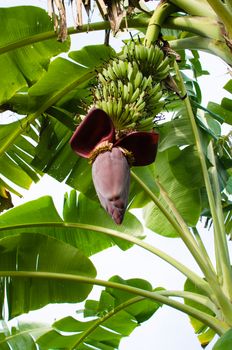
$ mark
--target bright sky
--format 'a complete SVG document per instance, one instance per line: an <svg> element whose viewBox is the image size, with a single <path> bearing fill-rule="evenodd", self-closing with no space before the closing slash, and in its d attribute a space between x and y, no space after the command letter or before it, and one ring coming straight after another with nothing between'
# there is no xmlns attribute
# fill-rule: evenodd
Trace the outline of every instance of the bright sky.
<svg viewBox="0 0 232 350"><path fill-rule="evenodd" d="M124 253L116 247L91 257L98 271L98 278L107 279L113 275L117 274L126 279L136 277L144 278L151 282L154 287L162 286L168 289L174 290L183 288L184 279L177 271L161 260L147 252L143 252L141 248L135 247ZM153 318L136 329L129 338L125 338L121 343L120 350L139 350L143 349L150 350L180 350L184 349L193 350L198 350L202 349L194 333L187 316L179 312L165 306L157 312ZM222 87L228 79L227 68L226 64L214 57L203 53L203 67L210 71L210 76L203 77L199 79L204 89L202 89L203 95L203 105L207 105L208 100L219 102L226 93L222 91ZM50 194L53 198L59 210L61 210L63 199L63 194L68 190L68 186L59 183L45 175L38 184L32 186L30 191L25 192L24 199L14 199L15 206L19 204L46 194ZM149 242L155 246L165 251L178 259L196 271L199 272L191 256L185 248L182 242L177 239L168 239L155 234L148 232ZM80 34L72 36L72 50L76 50L86 45L96 43L102 43L104 39L104 33ZM61 310L67 314L71 313L81 307L78 305L76 309L67 305L65 307L55 306L47 308L47 312L37 313L35 315L36 321L40 317L47 320L50 318L52 323L54 317L59 317ZM47 0L35 0L31 1L21 0L0 0L0 7L20 5L34 5L46 8L47 4ZM208 252L213 254L213 248L208 237L212 237L210 232L203 231L203 240L205 241ZM121 46L121 36L113 40L113 45ZM90 297L97 297L99 291L98 287ZM212 350L211 344L206 350Z"/></svg>

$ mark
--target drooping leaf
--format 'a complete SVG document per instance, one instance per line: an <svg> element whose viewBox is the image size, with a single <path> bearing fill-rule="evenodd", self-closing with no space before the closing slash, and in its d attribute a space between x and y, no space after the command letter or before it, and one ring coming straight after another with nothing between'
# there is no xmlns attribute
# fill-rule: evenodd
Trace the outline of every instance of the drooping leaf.
<svg viewBox="0 0 232 350"><path fill-rule="evenodd" d="M47 72L43 74L40 80L30 87L29 90L23 91L16 94L8 101L8 106L10 108L18 113L25 114L35 112L42 107L43 111L55 104L69 111L71 110L74 115L80 112L84 114L83 105L87 106L92 102L89 98L89 90L84 90L89 83L89 80L95 76L97 67L102 65L112 57L115 55L115 51L110 47L105 45L90 45L92 46L87 46L78 51L70 52L69 55L76 63L60 57L51 62Z"/></svg>
<svg viewBox="0 0 232 350"><path fill-rule="evenodd" d="M88 81L96 76L96 68L104 63L104 60L108 60L114 54L114 50L112 48L104 45L85 46L83 49L75 52L70 52L69 56L77 61L77 63L72 62L69 60L59 57L54 60L50 65L47 73L43 75L41 79L29 89L28 94L31 99L37 101L37 106L41 101L44 105L49 104L49 107L57 102L73 90L77 88L82 88L88 86ZM86 62L85 66L82 62Z"/></svg>
<svg viewBox="0 0 232 350"><path fill-rule="evenodd" d="M87 300L85 304L84 317L91 317L91 321L82 321L72 317L67 317L58 321L53 324L53 329L37 339L37 343L44 349L68 347L83 349L89 349L93 347L100 350L109 350L118 349L122 338L130 335L135 328L148 319L156 312L161 305L158 303L140 297L136 297L132 294L110 288L106 288L101 294L99 301L95 300ZM149 282L141 279L136 279L124 280L118 276L114 276L109 280L129 286L133 286L151 291L152 288Z"/></svg>
<svg viewBox="0 0 232 350"><path fill-rule="evenodd" d="M155 163L154 172L154 177L157 178L181 215L189 226L195 226L199 218L201 210L201 198L199 189L193 189L190 187L183 186L174 176L169 163L168 151L164 152L159 152ZM144 212L145 223L148 228L159 234L170 237L176 237L178 234L157 206L152 202L145 207ZM169 212L172 216L172 211L160 195L159 200ZM182 177L184 178L188 177L184 171Z"/></svg>
<svg viewBox="0 0 232 350"><path fill-rule="evenodd" d="M69 196L66 194L64 206L64 220L59 215L50 196L45 196L17 207L1 215L0 228L2 237L6 237L20 233L30 232L37 233L41 233L65 242L75 247L77 247L87 255L91 255L112 246L116 244L123 249L128 249L132 244L119 238L106 235L104 233L107 228L120 232L136 236L141 237L143 233L143 229L141 223L130 213L126 214L124 223L118 227L101 207L99 203L91 201L81 194L77 199L76 191L72 191Z"/></svg>
<svg viewBox="0 0 232 350"><path fill-rule="evenodd" d="M72 275L78 275L92 277L96 277L96 271L90 260L76 248L70 245L45 235L29 233L25 233L0 239L0 263L1 267L0 270L12 277L1 277L0 291L0 310L2 315L6 294L9 318L40 308L49 303L79 302L85 299L92 289L91 285L84 284L73 281L62 279L63 275L60 278L52 277L49 273ZM43 278L36 274L43 271ZM10 274L14 272L14 277Z"/></svg>
<svg viewBox="0 0 232 350"><path fill-rule="evenodd" d="M53 103L49 103L49 100L56 102L68 92L72 90L79 85L84 83L86 79L92 76L88 76L89 70L84 67L74 63L64 58L58 57L51 63L47 72L42 78L29 89L28 94L31 99L35 99L38 103L45 104L47 103L49 108Z"/></svg>

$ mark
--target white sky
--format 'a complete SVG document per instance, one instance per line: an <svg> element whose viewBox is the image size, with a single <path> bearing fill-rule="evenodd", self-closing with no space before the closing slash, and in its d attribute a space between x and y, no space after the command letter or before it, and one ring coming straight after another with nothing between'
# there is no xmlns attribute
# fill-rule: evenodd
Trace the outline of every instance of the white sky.
<svg viewBox="0 0 232 350"><path fill-rule="evenodd" d="M117 274L126 279L136 277L144 278L151 282L154 287L162 286L168 289L182 289L185 280L178 272L163 261L138 247L134 247L128 251L124 252L115 247L92 257L92 260L96 267L98 272L98 278L107 279L115 274ZM177 311L164 306L147 322L143 324L134 331L130 337L123 339L120 346L120 350L180 350L184 349L193 350L198 350L202 349L194 333L187 316ZM229 78L227 71L227 67L225 63L211 55L202 54L202 61L203 67L210 71L210 76L206 76L199 79L201 86L204 86L203 93L203 105L207 105L208 100L219 102L226 92L222 91L222 87ZM14 202L17 205L26 201L48 194L52 196L59 210L61 210L63 199L63 194L68 190L68 186L61 184L45 175L39 183L31 187L30 191L25 191L24 199L15 199ZM199 272L191 256L185 248L182 242L178 239L168 239L152 233L148 233L148 239L151 244L163 250L184 263L196 271ZM72 50L76 50L86 45L96 43L103 43L104 37L104 33L91 33L87 34L72 35ZM60 317L61 311L68 315L80 307L74 308L68 304L64 307L56 306L48 307L46 313L45 311L34 314L37 322L39 318L53 321L53 317ZM47 0L36 0L32 1L20 0L0 0L0 7L20 5L34 5L46 8L47 4ZM201 229L202 233L202 237L206 244L208 252L213 254L213 248L211 243L212 237L211 233ZM119 35L119 38L113 40L113 45L121 46L121 39ZM90 297L97 297L99 291L98 287ZM209 345L206 350L211 350L213 345Z"/></svg>

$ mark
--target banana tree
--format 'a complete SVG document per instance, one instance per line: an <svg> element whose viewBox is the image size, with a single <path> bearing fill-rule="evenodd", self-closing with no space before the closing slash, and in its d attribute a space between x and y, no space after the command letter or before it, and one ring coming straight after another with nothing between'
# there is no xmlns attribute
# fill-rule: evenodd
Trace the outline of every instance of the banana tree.
<svg viewBox="0 0 232 350"><path fill-rule="evenodd" d="M232 6L231 1L182 0L153 2L149 8L137 1L129 1L127 7L116 1L96 1L102 18L101 22L82 24L82 5L89 13L92 2L70 1L77 9L77 24L69 29L66 24L66 11L63 1L49 1L48 13L39 7L25 6L0 9L1 22L0 55L1 82L0 99L1 118L0 133L0 206L2 213L0 223L0 304L2 320L1 349L118 349L122 338L130 335L135 328L152 316L163 304L187 314L202 346L207 346L217 333L219 338L213 350L226 350L232 346L232 274L229 251L232 226L231 133L223 135L221 131L222 124L232 125L231 99L223 98L221 105L211 101L207 106L202 105L198 77L207 73L201 66L199 51L204 50L221 58L231 67L232 28L231 22ZM153 286L153 282L138 278L124 279L118 275L106 280L99 279L90 256L116 245L123 251L136 245L165 261L187 278L182 290L175 291ZM74 190L65 195L62 215L58 213L51 197L45 196L13 208L11 194L21 196L20 189L30 189L31 184L38 181L46 173L61 183L65 182ZM52 324L18 322L17 327L10 328L8 321L32 310L36 310L50 303L76 303L85 302L80 318L68 316ZM199 268L199 274L149 242L144 235L144 226L156 234L171 238L178 237L188 249ZM92 38L97 30L106 30L107 43L87 46L70 52L70 44L74 36L88 31ZM210 256L205 247L198 223L204 219L207 226L213 227L214 256ZM118 53L108 43L108 33L111 29L114 34L123 29L134 32L122 44ZM94 286L102 286L99 300L87 299ZM133 213L138 207L143 216L143 225ZM232 84L230 79L224 88L232 94ZM7 119L14 112L15 122ZM166 119L167 112L173 116Z"/></svg>

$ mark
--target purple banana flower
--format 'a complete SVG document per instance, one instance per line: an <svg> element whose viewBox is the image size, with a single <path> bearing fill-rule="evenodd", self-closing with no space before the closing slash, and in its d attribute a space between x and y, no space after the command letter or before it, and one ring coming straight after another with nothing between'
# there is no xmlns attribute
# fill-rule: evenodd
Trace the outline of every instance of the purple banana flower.
<svg viewBox="0 0 232 350"><path fill-rule="evenodd" d="M99 199L102 205L105 209L111 216L117 224L121 224L127 205L129 192L130 176L130 170L128 162L126 158L120 149L115 147L110 151L106 151L98 155L94 161L92 167L92 177L95 188Z"/></svg>
<svg viewBox="0 0 232 350"><path fill-rule="evenodd" d="M71 147L78 155L92 160L92 177L96 192L101 204L114 220L116 224L121 224L125 213L128 202L130 179L130 165L143 166L151 164L155 159L157 151L159 135L154 132L140 132L138 131L130 132L122 138L116 139L115 130L114 126L110 117L102 109L93 108L77 128L70 141Z"/></svg>

